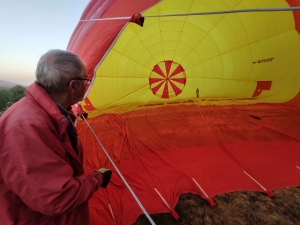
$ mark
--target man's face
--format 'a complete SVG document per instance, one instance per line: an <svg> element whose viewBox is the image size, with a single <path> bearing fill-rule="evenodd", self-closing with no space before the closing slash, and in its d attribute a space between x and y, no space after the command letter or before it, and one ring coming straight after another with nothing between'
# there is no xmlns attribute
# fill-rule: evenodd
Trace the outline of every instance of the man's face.
<svg viewBox="0 0 300 225"><path fill-rule="evenodd" d="M85 93L87 85L90 83L90 78L89 80L87 75L84 75L83 77L77 80L78 87L77 91L77 95L78 101L76 102L82 101L84 98Z"/></svg>
<svg viewBox="0 0 300 225"><path fill-rule="evenodd" d="M71 101L71 103L72 105L77 103L83 100L85 94L86 88L90 83L92 79L88 79L88 77L85 72L85 67L84 69L83 67L84 71L83 75L79 76L78 76L70 81L69 86Z"/></svg>

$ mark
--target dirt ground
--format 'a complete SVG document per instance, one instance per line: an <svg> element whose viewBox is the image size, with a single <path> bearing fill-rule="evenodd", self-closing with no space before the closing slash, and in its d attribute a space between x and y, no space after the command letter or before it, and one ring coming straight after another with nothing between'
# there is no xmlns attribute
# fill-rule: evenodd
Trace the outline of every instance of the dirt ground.
<svg viewBox="0 0 300 225"><path fill-rule="evenodd" d="M159 214L151 215L151 217L157 225L236 225L234 224L241 225L287 225L300 224L300 187L293 188L286 188L274 191L275 198L270 198L265 194L257 192L246 192L246 191L222 194L215 197L216 206L212 207L203 199L200 196L192 194L185 194L181 195L175 209L180 217L177 221L169 214ZM133 225L150 225L150 221L142 214Z"/></svg>

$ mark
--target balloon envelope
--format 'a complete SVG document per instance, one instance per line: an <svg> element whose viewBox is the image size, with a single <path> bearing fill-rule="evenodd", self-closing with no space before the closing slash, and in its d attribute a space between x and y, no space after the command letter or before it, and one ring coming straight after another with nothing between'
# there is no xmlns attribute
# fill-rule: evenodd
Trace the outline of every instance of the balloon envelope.
<svg viewBox="0 0 300 225"><path fill-rule="evenodd" d="M216 194L241 190L250 190L264 192L271 196L274 189L299 185L299 153L300 51L300 11L230 13L209 15L187 15L192 13L257 8L276 8L300 6L300 0L259 1L215 0L175 0L154 1L122 0L106 1L91 1L83 14L80 22L73 33L68 49L81 57L86 66L88 74L93 80L81 105L89 114L88 121L110 155L149 213L169 212L177 219L177 214L174 209L180 194L190 192L198 194L213 205L213 198ZM92 224L132 224L142 211L115 170L113 177L106 191L98 191L90 202ZM113 168L93 135L82 120L78 124L79 134L86 151L84 165L86 173L105 166ZM129 17L139 12L146 18L143 27L129 21ZM93 21L93 17L106 20Z"/></svg>

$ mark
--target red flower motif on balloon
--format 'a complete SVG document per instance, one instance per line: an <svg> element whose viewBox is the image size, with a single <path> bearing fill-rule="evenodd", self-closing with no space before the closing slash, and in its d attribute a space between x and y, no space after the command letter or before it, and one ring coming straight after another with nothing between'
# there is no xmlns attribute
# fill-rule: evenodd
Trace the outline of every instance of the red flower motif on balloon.
<svg viewBox="0 0 300 225"><path fill-rule="evenodd" d="M178 96L182 91L186 83L186 75L184 70L182 66L179 64L175 62L171 61L162 61L154 66L149 78L150 89L151 89L153 94L161 98L170 98Z"/></svg>

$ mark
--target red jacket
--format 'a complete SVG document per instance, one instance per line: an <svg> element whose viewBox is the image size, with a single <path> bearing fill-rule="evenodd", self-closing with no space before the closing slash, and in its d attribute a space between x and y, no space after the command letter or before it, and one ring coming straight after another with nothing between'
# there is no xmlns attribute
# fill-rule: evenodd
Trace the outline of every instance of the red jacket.
<svg viewBox="0 0 300 225"><path fill-rule="evenodd" d="M73 149L66 130L69 124L59 110L56 104L44 90L37 83L33 83L26 91L26 96L8 109L0 118L0 225L20 224L41 225L47 224L76 225L82 225L89 224L88 201L99 187L102 183L102 174L94 174L84 175L82 164L82 149L80 145L77 155Z"/></svg>

